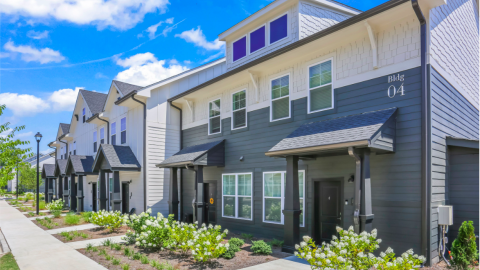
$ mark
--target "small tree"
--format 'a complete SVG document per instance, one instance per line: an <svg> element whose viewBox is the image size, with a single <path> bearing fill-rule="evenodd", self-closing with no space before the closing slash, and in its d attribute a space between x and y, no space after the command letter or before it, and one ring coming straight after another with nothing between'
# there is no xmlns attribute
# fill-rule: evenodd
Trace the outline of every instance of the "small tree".
<svg viewBox="0 0 480 270"><path fill-rule="evenodd" d="M476 242L476 237L474 231L473 221L464 221L459 229L459 231L456 239L453 241L451 253L453 258L452 261L454 266L461 269L468 269L472 265L476 265L478 262L478 254Z"/></svg>
<svg viewBox="0 0 480 270"><path fill-rule="evenodd" d="M22 163L19 167L19 173L20 171L19 178L19 182L25 189L34 190L36 191L36 184L37 176L36 178L37 166L31 167L29 163ZM39 177L39 185L43 184L41 177ZM39 176L41 172L42 171L39 171Z"/></svg>

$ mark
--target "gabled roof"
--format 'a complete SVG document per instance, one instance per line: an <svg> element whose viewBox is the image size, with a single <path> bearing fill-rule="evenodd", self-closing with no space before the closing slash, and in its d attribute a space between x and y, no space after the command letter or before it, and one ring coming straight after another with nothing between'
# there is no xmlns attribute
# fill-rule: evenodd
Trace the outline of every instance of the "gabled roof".
<svg viewBox="0 0 480 270"><path fill-rule="evenodd" d="M120 92L121 92L122 96L128 95L129 93L133 91L137 91L143 87L127 83L115 80L112 80L112 82Z"/></svg>
<svg viewBox="0 0 480 270"><path fill-rule="evenodd" d="M346 148L351 146L360 147L370 147L388 151L394 151L395 129L395 119L397 108L386 109L320 121L303 124L269 150L265 155L272 156L277 156L299 154L314 153L319 151Z"/></svg>
<svg viewBox="0 0 480 270"><path fill-rule="evenodd" d="M92 171L97 172L101 169L109 171L140 171L141 166L137 159L135 155L129 146L125 146L105 144L101 144L98 151L92 166Z"/></svg>
<svg viewBox="0 0 480 270"><path fill-rule="evenodd" d="M94 115L102 111L107 98L107 94L99 93L82 89L80 90L79 90L92 114L93 115Z"/></svg>
<svg viewBox="0 0 480 270"><path fill-rule="evenodd" d="M70 129L70 124L62 123L60 123L60 127L63 133L63 135L66 134L68 134Z"/></svg>
<svg viewBox="0 0 480 270"><path fill-rule="evenodd" d="M57 159L55 165L54 176L56 177L60 176L64 176L66 173L66 168L67 160L65 159Z"/></svg>
<svg viewBox="0 0 480 270"><path fill-rule="evenodd" d="M65 171L67 175L73 174L78 175L83 175L92 174L92 168L94 160L94 157L92 156L74 155L70 155L68 158Z"/></svg>
<svg viewBox="0 0 480 270"><path fill-rule="evenodd" d="M42 170L42 177L43 179L48 178L54 178L55 176L54 172L55 170L55 164L44 164Z"/></svg>
<svg viewBox="0 0 480 270"><path fill-rule="evenodd" d="M179 167L187 165L194 165L217 166L224 166L224 156L225 148L224 144L225 140L221 140L203 144L191 146L185 148L180 151L162 162L155 166L161 168L170 167Z"/></svg>

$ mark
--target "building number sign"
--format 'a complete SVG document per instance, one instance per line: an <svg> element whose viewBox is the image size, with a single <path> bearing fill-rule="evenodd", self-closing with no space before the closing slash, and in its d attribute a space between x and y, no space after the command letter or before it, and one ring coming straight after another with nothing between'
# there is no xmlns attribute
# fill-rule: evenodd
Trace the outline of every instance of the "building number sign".
<svg viewBox="0 0 480 270"><path fill-rule="evenodd" d="M404 81L404 75L396 74L398 75L394 75L388 76L388 83L401 82L401 84L397 89L394 84L392 84L388 87L387 92L387 94L389 98L393 98L398 94L401 96L405 95L404 94L404 85L403 87Z"/></svg>

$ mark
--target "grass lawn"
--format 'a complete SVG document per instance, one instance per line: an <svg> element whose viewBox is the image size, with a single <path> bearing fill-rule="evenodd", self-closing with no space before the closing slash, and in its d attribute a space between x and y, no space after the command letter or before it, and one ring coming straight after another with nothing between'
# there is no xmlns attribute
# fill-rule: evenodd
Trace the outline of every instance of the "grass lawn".
<svg viewBox="0 0 480 270"><path fill-rule="evenodd" d="M19 268L12 253L8 253L1 257L0 258L0 270L19 270Z"/></svg>

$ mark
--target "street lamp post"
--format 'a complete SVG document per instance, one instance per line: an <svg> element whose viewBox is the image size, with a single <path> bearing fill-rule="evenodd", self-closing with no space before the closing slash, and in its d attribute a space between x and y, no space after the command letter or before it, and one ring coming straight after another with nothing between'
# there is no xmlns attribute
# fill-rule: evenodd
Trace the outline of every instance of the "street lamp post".
<svg viewBox="0 0 480 270"><path fill-rule="evenodd" d="M16 198L18 201L19 185L19 174L18 163L17 161L16 172ZM13 187L13 184L12 185Z"/></svg>
<svg viewBox="0 0 480 270"><path fill-rule="evenodd" d="M42 136L38 131L37 134L36 133L35 138L37 142L37 174L36 191L36 214L39 215L39 144L41 140Z"/></svg>

